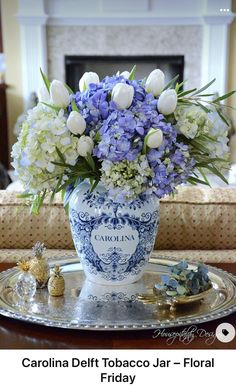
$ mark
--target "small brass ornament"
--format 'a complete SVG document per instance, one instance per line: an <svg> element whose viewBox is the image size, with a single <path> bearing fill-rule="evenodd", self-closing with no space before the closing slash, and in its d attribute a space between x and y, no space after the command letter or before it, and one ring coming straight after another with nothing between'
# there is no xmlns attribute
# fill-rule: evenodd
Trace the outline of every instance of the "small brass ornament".
<svg viewBox="0 0 236 386"><path fill-rule="evenodd" d="M61 270L59 266L55 265L51 276L48 282L48 291L51 296L62 296L64 293L65 287L65 283L64 278L61 273Z"/></svg>
<svg viewBox="0 0 236 386"><path fill-rule="evenodd" d="M32 248L34 257L31 261L30 264L30 271L35 278L37 283L37 288L44 288L47 284L50 274L50 270L49 265L46 258L42 256L44 255L43 254L46 249L43 243L42 243L38 241Z"/></svg>

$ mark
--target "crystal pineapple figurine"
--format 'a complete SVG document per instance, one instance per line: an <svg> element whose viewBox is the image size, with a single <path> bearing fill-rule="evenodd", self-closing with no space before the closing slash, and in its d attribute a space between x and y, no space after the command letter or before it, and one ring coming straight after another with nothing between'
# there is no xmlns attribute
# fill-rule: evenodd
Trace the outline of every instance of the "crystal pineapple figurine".
<svg viewBox="0 0 236 386"><path fill-rule="evenodd" d="M35 294L36 290L36 281L34 277L29 271L30 267L30 263L26 260L23 260L17 263L17 264L21 272L19 276L15 286L15 290L19 298L23 300L25 302L27 302L31 300Z"/></svg>
<svg viewBox="0 0 236 386"><path fill-rule="evenodd" d="M37 288L44 288L46 285L48 281L50 274L50 270L49 265L46 258L42 255L46 249L43 243L42 243L38 241L32 248L34 257L31 261L30 264L30 272L32 273L36 280L37 286Z"/></svg>

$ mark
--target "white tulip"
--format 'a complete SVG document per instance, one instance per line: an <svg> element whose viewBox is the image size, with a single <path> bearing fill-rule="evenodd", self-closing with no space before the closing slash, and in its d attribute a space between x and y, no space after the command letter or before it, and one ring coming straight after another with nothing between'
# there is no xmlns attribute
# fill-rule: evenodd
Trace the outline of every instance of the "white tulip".
<svg viewBox="0 0 236 386"><path fill-rule="evenodd" d="M146 92L151 93L155 96L159 95L162 91L164 87L165 80L165 76L163 72L161 70L157 69L154 69L149 75L147 79L145 84L145 88Z"/></svg>
<svg viewBox="0 0 236 386"><path fill-rule="evenodd" d="M60 81L56 80L53 80L50 87L50 96L52 101L55 106L59 107L64 108L68 106L70 102L70 96L68 91L64 84Z"/></svg>
<svg viewBox="0 0 236 386"><path fill-rule="evenodd" d="M171 114L175 111L177 104L177 94L175 90L173 89L169 89L162 92L158 100L157 105L158 111L162 114L167 115Z"/></svg>
<svg viewBox="0 0 236 386"><path fill-rule="evenodd" d="M79 88L80 92L86 91L91 83L95 84L99 83L99 77L97 73L93 72L85 72L81 78L79 82Z"/></svg>
<svg viewBox="0 0 236 386"><path fill-rule="evenodd" d="M68 119L67 120L67 126L71 133L75 134L76 135L80 134L81 136L84 132L86 127L86 122L82 115L78 112L76 111L72 111L69 115Z"/></svg>
<svg viewBox="0 0 236 386"><path fill-rule="evenodd" d="M157 129L151 128L148 133L146 137L146 143L149 148L159 148L163 141L163 134L161 130L159 129Z"/></svg>
<svg viewBox="0 0 236 386"><path fill-rule="evenodd" d="M119 75L124 77L125 79L129 79L130 73L129 71L123 71L123 72L119 74Z"/></svg>
<svg viewBox="0 0 236 386"><path fill-rule="evenodd" d="M77 151L80 156L85 157L88 155L86 154L91 154L94 146L94 143L92 139L88 136L82 135L78 140L77 147Z"/></svg>
<svg viewBox="0 0 236 386"><path fill-rule="evenodd" d="M134 94L134 88L131 86L127 84L123 83L118 83L113 87L112 91L111 98L116 104L119 109L125 109L129 108L132 103Z"/></svg>
<svg viewBox="0 0 236 386"><path fill-rule="evenodd" d="M46 86L44 85L46 84L43 84L38 91L38 96L39 102L42 102L49 103L50 99L50 95Z"/></svg>

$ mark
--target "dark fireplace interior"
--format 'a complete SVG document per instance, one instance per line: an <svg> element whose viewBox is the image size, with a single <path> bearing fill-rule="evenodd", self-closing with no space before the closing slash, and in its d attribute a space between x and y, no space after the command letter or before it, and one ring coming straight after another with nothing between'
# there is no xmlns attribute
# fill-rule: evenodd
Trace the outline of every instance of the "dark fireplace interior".
<svg viewBox="0 0 236 386"><path fill-rule="evenodd" d="M179 55L177 56L65 56L65 61L66 83L74 90L78 90L78 82L85 71L92 71L98 73L101 80L107 75L112 75L117 73L117 71L131 70L134 64L137 64L136 75L136 79L141 79L147 76L154 68L160 68L165 74L167 83L179 73L179 82L183 82L184 62L184 56Z"/></svg>

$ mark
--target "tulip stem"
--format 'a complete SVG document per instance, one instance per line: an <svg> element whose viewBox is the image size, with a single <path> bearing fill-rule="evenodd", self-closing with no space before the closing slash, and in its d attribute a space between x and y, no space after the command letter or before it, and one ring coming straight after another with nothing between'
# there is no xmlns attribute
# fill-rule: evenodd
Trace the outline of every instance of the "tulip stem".
<svg viewBox="0 0 236 386"><path fill-rule="evenodd" d="M146 155L147 153L147 147L148 149L147 141L150 135L151 134L147 134L144 139L144 144L142 154Z"/></svg>

